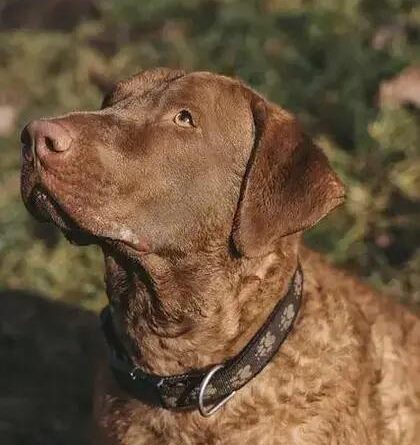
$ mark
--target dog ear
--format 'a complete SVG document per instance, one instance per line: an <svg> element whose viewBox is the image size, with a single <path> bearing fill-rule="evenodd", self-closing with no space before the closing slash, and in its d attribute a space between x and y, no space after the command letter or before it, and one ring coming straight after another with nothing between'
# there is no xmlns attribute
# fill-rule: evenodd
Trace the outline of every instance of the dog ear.
<svg viewBox="0 0 420 445"><path fill-rule="evenodd" d="M254 144L243 181L240 198L233 225L232 240L238 252L247 257L261 256L275 250L280 238L303 230L312 226L344 201L344 188L338 177L332 170L324 153L305 135L294 117L278 107L266 101L261 97L252 92L251 99L251 109L254 121Z"/></svg>

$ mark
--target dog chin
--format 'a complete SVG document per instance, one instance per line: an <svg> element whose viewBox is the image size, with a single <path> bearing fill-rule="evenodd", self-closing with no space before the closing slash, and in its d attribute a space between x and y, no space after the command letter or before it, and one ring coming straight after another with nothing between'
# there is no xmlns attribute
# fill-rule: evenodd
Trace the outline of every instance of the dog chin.
<svg viewBox="0 0 420 445"><path fill-rule="evenodd" d="M30 213L40 222L52 223L59 228L70 243L80 246L95 244L105 245L115 251L128 257L136 257L141 254L148 250L139 243L131 242L126 239L128 237L126 233L119 234L120 236L114 236L95 234L85 229L80 227L74 219L65 212L59 204L49 193L39 186L35 186L33 190L29 193L29 197L24 198L25 205Z"/></svg>

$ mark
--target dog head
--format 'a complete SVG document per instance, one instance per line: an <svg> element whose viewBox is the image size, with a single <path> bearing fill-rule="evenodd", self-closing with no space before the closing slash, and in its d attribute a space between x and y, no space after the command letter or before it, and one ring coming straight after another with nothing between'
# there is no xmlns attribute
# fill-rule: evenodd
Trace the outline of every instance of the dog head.
<svg viewBox="0 0 420 445"><path fill-rule="evenodd" d="M56 118L33 121L22 130L22 196L27 207L36 217L54 222L72 240L79 243L108 242L134 256L152 252L185 254L194 250L234 246L241 255L250 257L263 255L275 250L281 238L312 226L343 201L343 187L321 150L304 134L293 116L265 99L239 81L209 73L187 73L166 69L157 69L141 73L117 84L105 98L100 111L72 113Z"/></svg>

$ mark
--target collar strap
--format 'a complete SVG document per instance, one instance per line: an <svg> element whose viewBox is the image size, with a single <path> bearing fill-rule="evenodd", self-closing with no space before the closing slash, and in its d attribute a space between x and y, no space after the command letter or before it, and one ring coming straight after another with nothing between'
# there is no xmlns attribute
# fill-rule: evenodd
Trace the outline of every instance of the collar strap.
<svg viewBox="0 0 420 445"><path fill-rule="evenodd" d="M163 376L144 372L134 364L117 335L114 328L110 306L105 307L101 314L101 324L110 352L110 364L114 375L119 385L132 396L150 405L171 409L198 409L202 415L207 416L213 413L235 394L234 393L256 376L266 366L285 340L292 327L300 308L303 290L303 273L299 263L285 295L277 304L263 325L239 354L223 363L209 368L171 376Z"/></svg>

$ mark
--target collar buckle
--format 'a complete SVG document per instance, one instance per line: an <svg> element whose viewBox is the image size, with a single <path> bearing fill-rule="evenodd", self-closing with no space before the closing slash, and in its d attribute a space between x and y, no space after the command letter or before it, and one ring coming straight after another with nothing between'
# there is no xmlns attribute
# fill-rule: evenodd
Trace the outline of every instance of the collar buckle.
<svg viewBox="0 0 420 445"><path fill-rule="evenodd" d="M140 371L140 368L138 366L134 366L128 373L131 378L133 381L137 380L138 376L138 371Z"/></svg>
<svg viewBox="0 0 420 445"><path fill-rule="evenodd" d="M200 384L198 402L198 406L200 414L204 417L208 417L216 412L228 401L236 394L236 390L232 392L213 407L209 409L204 405L204 397L205 391L211 379L216 372L224 367L224 365L220 364L213 367L205 376Z"/></svg>

